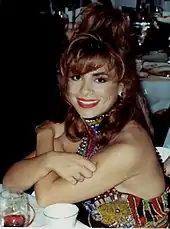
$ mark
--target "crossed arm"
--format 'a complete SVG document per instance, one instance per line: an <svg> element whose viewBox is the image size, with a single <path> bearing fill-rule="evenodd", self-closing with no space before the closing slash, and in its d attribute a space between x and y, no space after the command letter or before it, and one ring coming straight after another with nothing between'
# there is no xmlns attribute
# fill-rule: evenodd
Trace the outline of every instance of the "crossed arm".
<svg viewBox="0 0 170 229"><path fill-rule="evenodd" d="M43 178L45 176L50 173L50 169L47 167L48 157L48 152L53 150L53 133L51 129L46 129L46 131L41 132L40 130L37 136L37 143L39 142L42 137L42 143L40 148L40 144L38 144L40 149L43 153L41 155L37 155L36 151L34 151L27 156L27 157L22 160L17 162L11 166L5 175L3 179L3 183L6 188L10 188L18 190L26 190L28 189L39 180Z"/></svg>
<svg viewBox="0 0 170 229"><path fill-rule="evenodd" d="M135 150L133 147L126 145L115 145L117 146L107 148L107 152L106 150L97 155L93 157L93 161L97 163L97 170L90 179L86 179L82 182L79 182L75 185L70 184L69 182L61 178L55 179L54 180L50 179L48 175L43 179L37 182L35 186L35 190L38 204L44 207L54 203L61 202L74 203L88 199L98 195L102 193L111 188L115 187L119 184L133 176L135 176L138 172L139 165L141 160L135 156L136 154ZM122 161L122 151L120 154L120 150L124 150L129 152L127 158Z"/></svg>
<svg viewBox="0 0 170 229"><path fill-rule="evenodd" d="M108 146L105 150L94 156L92 160L97 166L97 170L93 173L94 167L88 170L90 173L83 182L79 182L75 185L72 184L65 179L61 178L62 177L59 173L57 174L55 170L55 162L57 167L61 166L60 171L63 171L64 175L73 168L77 166L78 170L92 165L92 163L77 155L67 155L61 153L63 149L62 141L55 141L55 146L53 139L54 133L50 131L46 131L37 142L37 156L34 151L29 157L13 165L4 178L4 183L6 187L19 187L24 190L35 184L34 186L37 200L40 206L45 206L59 202L66 202L73 203L85 200L100 194L109 189L136 175L140 167L141 161L140 153L136 153L137 149L132 145L120 143ZM73 164L72 168L67 163L69 157L73 157L75 163L77 159L77 165ZM58 154L54 150L60 150L58 161L53 159ZM49 160L53 165L54 170L48 166ZM65 169L62 167L65 166Z"/></svg>
<svg viewBox="0 0 170 229"><path fill-rule="evenodd" d="M54 203L61 202L74 203L88 199L98 195L113 187L114 187L133 176L138 172L139 165L141 162L141 158L137 157L136 148L132 146L127 144L119 143L120 144L110 145L103 151L93 157L92 160L97 165L97 169L89 179L84 179L84 182L79 182L75 185L60 177L57 177L54 172L48 174L37 182L34 187L36 195L37 201L43 207ZM63 141L69 145L69 141L63 134ZM37 148L37 152L41 154L43 152ZM57 148L57 141L54 148ZM125 156L125 151L126 153L127 156Z"/></svg>
<svg viewBox="0 0 170 229"><path fill-rule="evenodd" d="M15 190L25 190L29 188L35 184L41 179L45 182L46 178L52 182L55 179L57 179L58 175L69 181L69 182L76 183L74 178L77 174L82 173L86 177L91 177L95 169L95 165L88 160L78 155L74 154L66 153L63 147L62 139L63 129L63 124L57 124L52 126L55 128L43 128L39 130L37 137L37 149L21 161L16 162L7 172L4 177L3 181L5 188L11 188Z"/></svg>

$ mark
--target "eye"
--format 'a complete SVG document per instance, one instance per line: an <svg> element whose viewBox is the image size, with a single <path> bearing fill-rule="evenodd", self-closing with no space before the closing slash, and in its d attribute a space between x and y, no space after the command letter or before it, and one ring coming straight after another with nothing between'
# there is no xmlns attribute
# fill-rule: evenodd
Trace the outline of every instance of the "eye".
<svg viewBox="0 0 170 229"><path fill-rule="evenodd" d="M96 78L95 81L98 83L103 83L107 82L107 79L103 77L98 77L100 78Z"/></svg>
<svg viewBox="0 0 170 229"><path fill-rule="evenodd" d="M81 76L79 75L74 75L70 77L72 79L70 80L77 81L81 79Z"/></svg>

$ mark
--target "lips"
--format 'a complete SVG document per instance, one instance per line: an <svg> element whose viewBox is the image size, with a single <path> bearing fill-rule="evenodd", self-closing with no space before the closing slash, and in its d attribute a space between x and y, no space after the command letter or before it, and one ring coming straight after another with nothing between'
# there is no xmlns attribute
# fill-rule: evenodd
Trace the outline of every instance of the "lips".
<svg viewBox="0 0 170 229"><path fill-rule="evenodd" d="M87 100L80 98L82 99L77 99L77 101L80 107L85 108L92 108L96 106L99 102L99 100Z"/></svg>

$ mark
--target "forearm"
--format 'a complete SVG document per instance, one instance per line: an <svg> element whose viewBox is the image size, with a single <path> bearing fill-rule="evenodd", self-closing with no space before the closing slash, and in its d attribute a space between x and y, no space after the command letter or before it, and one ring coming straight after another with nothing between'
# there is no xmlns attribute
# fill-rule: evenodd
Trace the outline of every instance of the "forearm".
<svg viewBox="0 0 170 229"><path fill-rule="evenodd" d="M48 194L48 190L51 189L52 185L53 187L53 182L59 178L60 177L56 172L52 171L45 176L40 179L35 183L34 188L36 196L36 198L39 198L39 194L40 192L42 197L43 196ZM56 153L57 155L57 152ZM43 195L42 194L43 192Z"/></svg>
<svg viewBox="0 0 170 229"><path fill-rule="evenodd" d="M47 175L50 171L47 166L48 154L46 153L47 154L40 155L36 157L28 159L25 159L14 164L7 172L4 177L3 182L4 186L7 188L12 188L18 190L26 190L32 186L39 180L43 177Z"/></svg>
<svg viewBox="0 0 170 229"><path fill-rule="evenodd" d="M39 193L41 193L41 196L45 196L48 195L48 192L51 188L56 180L60 178L59 177L56 173L52 171L52 172L49 173L41 179L34 185L34 189L36 196L36 198L39 198Z"/></svg>

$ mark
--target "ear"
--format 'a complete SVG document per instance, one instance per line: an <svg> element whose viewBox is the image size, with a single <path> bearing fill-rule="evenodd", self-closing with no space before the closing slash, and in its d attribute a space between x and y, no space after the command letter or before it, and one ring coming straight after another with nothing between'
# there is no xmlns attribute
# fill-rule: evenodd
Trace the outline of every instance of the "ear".
<svg viewBox="0 0 170 229"><path fill-rule="evenodd" d="M122 97L122 96L124 89L124 84L123 83L119 83L118 90L118 95Z"/></svg>

